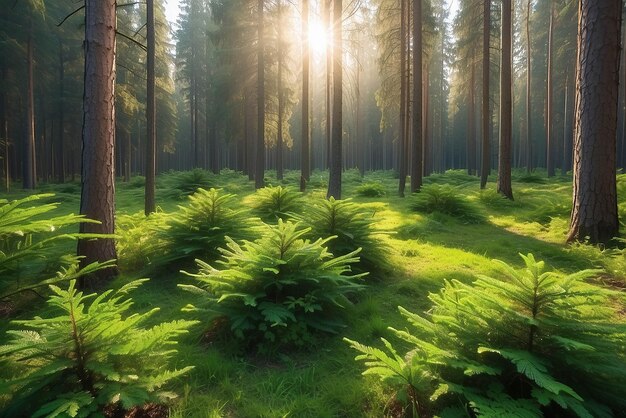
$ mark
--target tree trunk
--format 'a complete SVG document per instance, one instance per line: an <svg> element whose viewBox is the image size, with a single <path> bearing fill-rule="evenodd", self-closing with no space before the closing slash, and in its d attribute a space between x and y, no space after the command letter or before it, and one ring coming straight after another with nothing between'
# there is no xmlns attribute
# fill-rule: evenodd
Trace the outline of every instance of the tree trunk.
<svg viewBox="0 0 626 418"><path fill-rule="evenodd" d="M512 9L511 0L502 0L501 55L500 96L500 128L499 147L498 170L497 191L513 201L513 195L511 183L511 148L512 126L512 95L511 90L512 54L511 50L512 46L512 28L511 19Z"/></svg>
<svg viewBox="0 0 626 418"><path fill-rule="evenodd" d="M306 191L306 185L310 178L310 137L309 114L309 76L310 64L308 19L309 21L309 5L308 0L303 0L302 3L302 85L302 107L301 130L301 168L300 191Z"/></svg>
<svg viewBox="0 0 626 418"><path fill-rule="evenodd" d="M325 168L330 168L331 152L331 135L332 113L332 92L332 59L333 49L332 42L328 42L326 46L326 70L325 99L326 123L325 127L326 147L326 163ZM324 14L325 26L327 30L327 36L331 38L333 33L331 19L331 6L332 0L321 0L325 6Z"/></svg>
<svg viewBox="0 0 626 418"><path fill-rule="evenodd" d="M423 170L422 159L422 149L423 145L422 130L422 86L423 81L422 56L422 0L413 0L413 54L412 58L413 64L413 96L412 119L412 151L411 158L412 162L411 169L411 192L418 192L422 184L422 174Z"/></svg>
<svg viewBox="0 0 626 418"><path fill-rule="evenodd" d="M99 221L101 224L81 223L80 232L87 233L114 234L114 185L115 95L114 91L115 79L115 42L116 20L115 0L85 0L85 60L83 109L84 113L82 139L83 143L82 156L82 185L80 213L87 218ZM77 248L83 266L98 261L117 259L114 238L101 238L99 239L80 239ZM117 273L116 269L107 269L99 271L90 283L94 285L113 276Z"/></svg>
<svg viewBox="0 0 626 418"><path fill-rule="evenodd" d="M475 125L476 121L475 108L475 64L472 62L471 66L470 81L468 99L468 122L467 145L467 169L468 175L472 176L476 174L476 129Z"/></svg>
<svg viewBox="0 0 626 418"><path fill-rule="evenodd" d="M424 72L423 93L423 113L422 111L423 119L423 156L422 163L424 176L428 176L432 173L433 157L432 151L433 145L432 147L431 129L429 121L430 115L429 90L430 78L427 64L426 72Z"/></svg>
<svg viewBox="0 0 626 418"><path fill-rule="evenodd" d="M481 167L481 175L480 188L484 189L486 185L490 171L490 119L489 92L490 70L490 10L491 0L484 0L483 17L483 57L482 80L482 132Z"/></svg>
<svg viewBox="0 0 626 418"><path fill-rule="evenodd" d="M399 150L399 187L398 192L400 197L404 197L406 184L407 170L407 156L405 152L407 139L406 130L406 119L408 118L406 102L407 88L407 81L406 77L407 69L407 58L406 54L407 34L407 11L406 11L408 0L400 0L401 11L400 16L401 21L400 24L400 108L399 121L400 125Z"/></svg>
<svg viewBox="0 0 626 418"><path fill-rule="evenodd" d="M564 108L563 113L564 117L563 126L563 148L561 170L562 175L565 176L570 167L571 163L571 156L572 152L571 145L571 133L569 115L570 110L569 107L569 74L566 74L565 86L564 93Z"/></svg>
<svg viewBox="0 0 626 418"><path fill-rule="evenodd" d="M527 4L526 25L526 53L527 63L526 86L526 162L527 172L531 174L532 168L532 131L531 86L531 49L530 26L530 16L532 4L532 0L528 0Z"/></svg>
<svg viewBox="0 0 626 418"><path fill-rule="evenodd" d="M333 54L333 70L332 74L333 80L332 128L331 149L331 156L329 180L327 198L333 197L341 200L342 153L342 66L342 56L343 52L342 43L342 0L333 0L333 43L334 47Z"/></svg>
<svg viewBox="0 0 626 418"><path fill-rule="evenodd" d="M555 173L555 166L554 168L555 158L554 154L555 150L555 146L552 129L553 121L553 82L552 78L553 56L553 43L554 15L555 11L554 6L554 1L552 0L551 5L549 25L548 44L547 71L547 98L546 121L546 164L548 177L554 177Z"/></svg>
<svg viewBox="0 0 626 418"><path fill-rule="evenodd" d="M23 168L23 189L34 189L36 182L35 151L35 132L34 109L34 83L33 70L34 64L33 51L32 18L29 23L29 28L27 44L27 87L26 91L27 99L26 103L27 109L26 121L27 125L24 151Z"/></svg>
<svg viewBox="0 0 626 418"><path fill-rule="evenodd" d="M591 243L607 243L618 234L619 224L617 210L616 175L616 139L619 75L620 31L622 0L581 0L579 6L577 71L576 82L573 196L573 205L567 241L584 241L588 238Z"/></svg>
<svg viewBox="0 0 626 418"><path fill-rule="evenodd" d="M147 0L146 6L147 10L147 90L146 117L147 123L146 158L145 193L145 207L144 209L146 216L156 211L155 196L156 155L156 110L155 87L155 28L154 5L154 0Z"/></svg>
<svg viewBox="0 0 626 418"><path fill-rule="evenodd" d="M257 136L256 147L255 170L255 189L264 188L265 150L265 142L264 138L265 130L265 90L264 81L265 83L264 70L265 63L264 54L264 19L263 14L264 4L264 0L258 0L257 20L258 28L258 37L257 54L258 58L257 65Z"/></svg>
<svg viewBox="0 0 626 418"><path fill-rule="evenodd" d="M64 66L65 66L63 46L62 42L59 39L59 94L60 102L59 106L58 137L58 148L56 153L57 155L57 164L56 164L58 176L58 183L65 183L65 173L66 169L65 164L65 88L65 81Z"/></svg>

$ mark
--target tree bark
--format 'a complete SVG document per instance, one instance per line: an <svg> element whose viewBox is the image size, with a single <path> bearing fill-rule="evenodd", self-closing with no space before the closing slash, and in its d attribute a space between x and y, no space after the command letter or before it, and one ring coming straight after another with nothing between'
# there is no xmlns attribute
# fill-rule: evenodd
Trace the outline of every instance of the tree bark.
<svg viewBox="0 0 626 418"><path fill-rule="evenodd" d="M400 16L401 21L400 26L400 110L399 121L400 125L399 150L399 185L398 192L400 197L405 197L405 190L406 184L408 156L406 152L407 146L407 130L406 121L408 117L406 98L408 90L406 74L407 74L407 22L407 8L408 0L400 0L401 11Z"/></svg>
<svg viewBox="0 0 626 418"><path fill-rule="evenodd" d="M531 85L531 49L530 26L530 17L532 2L532 0L528 0L527 4L526 25L526 54L527 62L526 85L526 165L528 174L532 171L532 132Z"/></svg>
<svg viewBox="0 0 626 418"><path fill-rule="evenodd" d="M475 106L475 64L472 62L471 66L469 91L468 98L468 122L467 145L467 171L468 175L472 176L476 174L476 129L475 125L476 121Z"/></svg>
<svg viewBox="0 0 626 418"><path fill-rule="evenodd" d="M258 0L257 21L258 26L257 65L257 136L256 147L255 170L255 188L258 189L264 187L265 152L265 142L264 138L265 130L265 88L264 83L265 79L264 74L265 61L264 56L264 18L263 14L264 4L264 0Z"/></svg>
<svg viewBox="0 0 626 418"><path fill-rule="evenodd" d="M147 0L146 5L147 9L147 96L146 111L147 129L146 152L145 200L145 205L144 209L146 216L156 211L155 196L156 155L156 110L155 87L155 28L154 5L154 0Z"/></svg>
<svg viewBox="0 0 626 418"><path fill-rule="evenodd" d="M33 51L32 18L29 23L29 27L27 45L27 87L26 92L27 98L26 105L27 109L26 116L26 133L23 164L23 189L34 189L36 184L35 148L35 131L34 108L34 81L33 70L34 64Z"/></svg>
<svg viewBox="0 0 626 418"><path fill-rule="evenodd" d="M341 200L342 153L342 65L342 56L343 52L342 43L342 0L334 0L333 3L333 73L332 71L333 83L332 128L331 149L331 157L329 179L327 198L333 197Z"/></svg>
<svg viewBox="0 0 626 418"><path fill-rule="evenodd" d="M484 189L486 185L490 171L490 121L489 91L490 71L490 7L491 3L490 0L484 0L483 17L483 57L482 80L482 135L481 170L481 175L480 188Z"/></svg>
<svg viewBox="0 0 626 418"><path fill-rule="evenodd" d="M423 81L422 54L422 0L413 0L413 54L412 58L413 64L413 96L412 119L412 151L411 158L412 162L411 169L411 192L418 192L422 184L422 174L423 170L422 157L423 140L422 135L422 85Z"/></svg>
<svg viewBox="0 0 626 418"><path fill-rule="evenodd" d="M79 232L86 233L114 234L114 167L115 113L115 42L116 20L115 0L85 0L85 78L83 102L82 163L82 185L80 213L89 219L98 220L100 224L82 223ZM101 238L99 239L79 239L77 251L83 266L96 261L117 259L114 238ZM90 285L97 285L116 274L118 270L109 268L98 272L90 281Z"/></svg>
<svg viewBox="0 0 626 418"><path fill-rule="evenodd" d="M65 66L63 46L62 42L59 39L59 96L60 100L59 111L59 126L58 130L59 132L58 136L57 163L58 183L65 183L65 174L66 170L65 163L65 90L65 79L64 66Z"/></svg>
<svg viewBox="0 0 626 418"><path fill-rule="evenodd" d="M326 73L325 96L325 101L326 123L325 127L326 149L326 161L325 168L330 168L331 152L331 135L332 113L332 91L332 59L333 53L332 46L332 42L328 42L326 46ZM325 7L324 14L325 26L327 30L327 36L332 38L332 33L334 33L331 26L331 6L332 0L322 0L322 2Z"/></svg>
<svg viewBox="0 0 626 418"><path fill-rule="evenodd" d="M302 85L302 102L301 135L301 168L300 191L306 191L306 185L310 178L310 137L309 114L309 105L310 101L309 94L310 63L309 42L309 31L308 27L309 13L309 4L308 0L302 0Z"/></svg>
<svg viewBox="0 0 626 418"><path fill-rule="evenodd" d="M554 157L555 147L552 128L553 122L553 76L552 72L553 68L553 41L554 19L554 1L551 0L551 5L549 25L548 44L547 71L547 94L546 129L546 137L547 141L546 146L546 164L548 177L554 177L555 173L555 155Z"/></svg>
<svg viewBox="0 0 626 418"><path fill-rule="evenodd" d="M512 9L511 0L502 0L501 57L500 92L500 128L499 147L498 170L497 191L513 201L513 195L511 181L511 148L512 126L512 94L511 90L512 56L512 28L511 19Z"/></svg>
<svg viewBox="0 0 626 418"><path fill-rule="evenodd" d="M617 211L616 174L616 141L619 75L620 31L622 0L582 0L579 4L577 72L576 79L573 197L573 205L567 241L584 241L588 238L591 243L607 243L618 234L619 225Z"/></svg>

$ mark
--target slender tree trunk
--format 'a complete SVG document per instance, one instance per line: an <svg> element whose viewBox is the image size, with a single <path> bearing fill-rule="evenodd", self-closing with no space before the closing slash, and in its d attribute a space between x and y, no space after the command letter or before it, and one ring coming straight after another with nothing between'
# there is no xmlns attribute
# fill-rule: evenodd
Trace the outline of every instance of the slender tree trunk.
<svg viewBox="0 0 626 418"><path fill-rule="evenodd" d="M114 188L115 98L115 42L116 20L115 0L85 0L85 79L83 105L84 117L83 121L82 176L82 187L80 213L86 217L101 222L98 224L84 223L80 225L80 232L89 233L114 234ZM114 238L102 239L81 239L78 243L78 255L83 257L80 262L83 266L96 261L117 259ZM99 271L96 278L98 282L107 279L116 274L116 269L107 269Z"/></svg>
<svg viewBox="0 0 626 418"><path fill-rule="evenodd" d="M131 177L132 169L132 135L129 129L126 136L126 156L125 154L126 160L125 166L124 181L129 182Z"/></svg>
<svg viewBox="0 0 626 418"><path fill-rule="evenodd" d="M406 39L407 33L406 17L407 13L406 11L408 0L400 0L400 133L398 150L400 154L399 159L399 167L398 193L400 197L404 197L404 191L406 187L407 165L406 144L407 137L406 132L406 119L408 118L406 102L407 86L406 71L406 63L407 59L406 55L407 45Z"/></svg>
<svg viewBox="0 0 626 418"><path fill-rule="evenodd" d="M6 91L3 87L0 91L0 136L0 145L2 145L3 156L2 161L2 166L4 178L4 185L6 192L10 191L9 145L8 128L8 119L7 110L8 104ZM2 84L7 83L7 74L6 63L2 62L0 65L2 80Z"/></svg>
<svg viewBox="0 0 626 418"><path fill-rule="evenodd" d="M278 180L283 180L283 122L284 114L283 69L284 63L283 40L282 9L283 5L279 1L278 6L279 25L277 29L278 31L277 49L278 55L278 78L277 82L278 100L278 125L277 134L276 157L276 171Z"/></svg>
<svg viewBox="0 0 626 418"><path fill-rule="evenodd" d="M484 189L486 185L490 171L490 154L491 150L490 143L490 120L491 116L489 103L490 59L490 12L491 0L484 0L483 19L483 57L482 80L482 138L481 161L481 177L480 188Z"/></svg>
<svg viewBox="0 0 626 418"><path fill-rule="evenodd" d="M144 209L146 216L156 211L155 197L156 154L156 110L155 87L155 28L154 5L154 0L147 0L147 84L147 98L146 109L147 131L146 150L145 205Z"/></svg>
<svg viewBox="0 0 626 418"><path fill-rule="evenodd" d="M498 170L497 191L513 201L513 195L511 183L511 148L512 126L512 95L511 91L512 87L511 83L512 61L512 26L511 22L512 18L512 9L511 0L502 0L501 55L500 94L500 126L499 149Z"/></svg>
<svg viewBox="0 0 626 418"><path fill-rule="evenodd" d="M468 101L469 99L468 108L468 122L467 145L467 159L468 175L472 176L476 174L476 132L475 95L475 65L472 61L471 69Z"/></svg>
<svg viewBox="0 0 626 418"><path fill-rule="evenodd" d="M563 113L564 117L563 126L563 152L562 157L561 172L563 176L565 176L570 167L572 155L571 157L572 150L571 147L571 133L569 117L569 74L566 74L565 86L564 93L564 108Z"/></svg>
<svg viewBox="0 0 626 418"><path fill-rule="evenodd" d="M411 158L412 162L411 169L411 192L418 192L422 184L422 174L423 170L422 157L423 140L422 135L422 85L423 81L422 54L422 0L413 0L413 54L412 58L413 62L413 96L412 119L412 153Z"/></svg>
<svg viewBox="0 0 626 418"><path fill-rule="evenodd" d="M554 19L554 0L551 0L551 7L549 24L548 45L547 70L547 94L546 129L546 164L548 177L554 177L555 173L555 155L554 157L555 147L552 129L553 127L553 82L552 78L553 62L553 41Z"/></svg>
<svg viewBox="0 0 626 418"><path fill-rule="evenodd" d="M27 125L24 151L23 168L23 189L34 189L36 184L35 149L35 132L34 109L34 83L33 70L34 64L33 51L32 18L29 23L29 28L26 54L27 52L27 87L26 91L27 99L26 105L27 109L26 121Z"/></svg>
<svg viewBox="0 0 626 418"><path fill-rule="evenodd" d="M342 39L342 0L333 0L333 38L334 42L333 57L333 91L331 156L329 180L327 198L333 197L336 199L341 199L342 167L342 81L342 56L343 52Z"/></svg>
<svg viewBox="0 0 626 418"><path fill-rule="evenodd" d="M357 47L356 67L355 94L355 138L357 149L358 167L360 176L364 178L365 170L365 146L366 144L361 131L360 121L361 117L361 94L360 90L361 86L361 74L362 70L361 55L361 48Z"/></svg>
<svg viewBox="0 0 626 418"><path fill-rule="evenodd" d="M326 71L325 98L326 123L325 127L326 149L326 163L325 168L330 168L331 152L331 137L332 115L332 65L333 49L332 42L328 42L326 46ZM332 39L334 31L332 28L331 17L331 9L332 0L322 0L323 4L325 8L324 13L325 26L327 30L327 36Z"/></svg>
<svg viewBox="0 0 626 418"><path fill-rule="evenodd" d="M533 168L532 159L532 120L531 97L531 49L530 26L530 16L532 4L532 0L527 0L526 27L526 56L527 62L526 85L526 162L527 172L530 174Z"/></svg>
<svg viewBox="0 0 626 418"><path fill-rule="evenodd" d="M258 19L258 37L257 54L258 58L257 65L257 136L256 147L255 170L255 188L258 189L264 187L265 155L265 142L264 138L265 128L265 88L264 84L265 80L264 73L265 62L264 55L264 0L258 0L257 21Z"/></svg>
<svg viewBox="0 0 626 418"><path fill-rule="evenodd" d="M618 157L621 163L622 168L625 169L624 165L626 165L626 27L623 31L622 42L622 53L623 59L621 64L622 66L622 71L624 75L624 79L622 85L623 107L620 108L620 113L622 116L622 130L620 140L619 152Z"/></svg>
<svg viewBox="0 0 626 418"><path fill-rule="evenodd" d="M301 169L300 190L305 192L307 182L309 181L311 168L310 167L310 144L309 105L310 101L309 94L310 89L309 84L310 57L309 50L309 4L308 0L302 0L302 85L302 102L301 135Z"/></svg>
<svg viewBox="0 0 626 418"><path fill-rule="evenodd" d="M579 4L577 72L576 83L574 157L573 204L567 241L584 241L588 238L591 243L607 243L618 234L619 225L617 210L616 171L616 143L619 73L620 37L620 27L622 12L622 0L581 0Z"/></svg>
<svg viewBox="0 0 626 418"><path fill-rule="evenodd" d="M432 172L433 159L432 156L432 147L431 129L429 121L430 116L429 90L430 78L427 64L426 72L424 72L423 91L423 144L423 160L422 164L423 168L423 176L429 176Z"/></svg>
<svg viewBox="0 0 626 418"><path fill-rule="evenodd" d="M59 107L58 136L57 163L58 183L65 183L65 174L66 170L65 163L65 79L64 68L65 64L63 46L62 42L59 39L59 96L60 100Z"/></svg>

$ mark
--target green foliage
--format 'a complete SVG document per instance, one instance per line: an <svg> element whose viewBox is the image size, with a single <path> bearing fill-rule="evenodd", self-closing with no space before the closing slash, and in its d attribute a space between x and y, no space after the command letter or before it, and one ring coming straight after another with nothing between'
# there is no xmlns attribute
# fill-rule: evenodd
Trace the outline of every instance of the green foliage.
<svg viewBox="0 0 626 418"><path fill-rule="evenodd" d="M328 242L328 250L335 255L345 255L361 248L359 267L365 271L371 271L390 270L391 266L388 260L391 248L380 238L390 232L373 229L375 213L369 213L361 206L348 199L342 200L336 200L332 197L328 199L318 199L306 208L304 214L295 217L311 229L310 236L317 238L324 238L335 236L336 238Z"/></svg>
<svg viewBox="0 0 626 418"><path fill-rule="evenodd" d="M571 211L571 202L566 202L555 199L543 199L535 209L528 213L527 220L537 222L543 225L548 225L553 218L568 218Z"/></svg>
<svg viewBox="0 0 626 418"><path fill-rule="evenodd" d="M480 201L486 208L501 211L507 210L512 208L516 206L516 202L509 199L500 193L493 189L486 189L480 191L478 195Z"/></svg>
<svg viewBox="0 0 626 418"><path fill-rule="evenodd" d="M287 214L291 212L299 212L302 205L302 193L294 191L288 187L277 186L275 187L268 186L257 190L251 199L251 205L255 214L256 214L263 220L267 222L273 222L279 219L285 220Z"/></svg>
<svg viewBox="0 0 626 418"><path fill-rule="evenodd" d="M84 295L75 288L76 281L71 280L67 291L52 285L53 294L48 300L51 316L47 318L36 317L32 319L12 322L26 329L7 331L11 341L0 348L0 359L4 366L2 370L10 378L0 383L1 393L12 393L2 415L8 417L28 414L34 417L48 417L65 416L92 417L101 416L102 409L108 405L119 405L125 409L151 401L162 402L176 396L163 388L168 382L189 371L192 367L175 370L167 370L168 359L175 353L175 338L187 332L193 321L175 321L162 323L150 328L141 327L159 308L140 314L126 314L133 302L126 295L146 280L132 281L116 291L108 290L99 295L95 294Z"/></svg>
<svg viewBox="0 0 626 418"><path fill-rule="evenodd" d="M236 196L232 194L225 194L219 189L206 190L199 188L196 193L188 197L188 204L184 206L177 206L179 210L164 218L166 226L157 233L157 238L165 242L166 250L164 256L170 261L176 260L215 259L220 255L218 248L226 245L226 235L236 241L250 237L251 218L245 213L244 209L235 209Z"/></svg>
<svg viewBox="0 0 626 418"><path fill-rule="evenodd" d="M626 333L626 324L615 305L617 293L587 284L584 280L597 274L596 270L585 270L563 277L553 272L544 272L544 263L535 261L532 255L522 256L527 267L519 271L502 262L497 262L506 280L482 276L471 286L455 281L447 282L440 293L428 296L434 305L428 314L418 315L401 308L400 312L412 326L412 331L389 330L413 348L402 358L385 339L386 351L365 346L350 340L346 341L360 353L356 360L364 360L367 369L363 374L373 374L390 383L407 386L413 408L424 407L431 411L440 411L451 404L462 404L464 408L446 409L450 416L466 416L469 412L481 416L558 416L573 415L583 417L612 416L626 409L626 348L623 343Z"/></svg>
<svg viewBox="0 0 626 418"><path fill-rule="evenodd" d="M211 187L213 182L211 174L205 170L196 168L192 170L181 172L173 172L169 173L163 177L163 185L166 190L166 194L171 197L181 199L196 192L200 188L207 189Z"/></svg>
<svg viewBox="0 0 626 418"><path fill-rule="evenodd" d="M535 174L528 174L524 174L516 175L512 176L512 180L522 183L533 184L542 184L546 183L546 179L543 177L539 175Z"/></svg>
<svg viewBox="0 0 626 418"><path fill-rule="evenodd" d="M170 213L157 212L145 218L143 212L132 215L120 216L117 245L122 267L137 270L147 265L158 266L186 263L197 258L213 260L220 255L218 247L226 245L226 235L238 240L250 237L253 221L243 209L235 209L235 195L225 194L219 189L206 190L201 188L187 198L189 202L185 205L179 205L177 211Z"/></svg>
<svg viewBox="0 0 626 418"><path fill-rule="evenodd" d="M382 197L386 195L386 191L383 185L379 182L367 182L369 183L364 183L356 188L356 193L358 196L369 197Z"/></svg>
<svg viewBox="0 0 626 418"><path fill-rule="evenodd" d="M473 224L486 222L486 217L474 203L462 196L458 189L448 185L439 185L433 184L423 186L420 192L415 194L411 206L413 210L428 213L439 213L453 217L465 223Z"/></svg>
<svg viewBox="0 0 626 418"><path fill-rule="evenodd" d="M79 234L75 232L63 232L64 228L74 227L80 223L87 222L95 222L86 219L82 216L73 214L50 217L50 213L57 209L59 203L39 203L54 196L50 194L39 194L12 201L0 199L0 286L4 293L26 286L30 287L35 283L61 269L69 267L78 260L75 256L63 255L63 248L59 248L59 244L65 240L74 240L80 237L96 237L100 235ZM37 206L28 206L32 203L37 203Z"/></svg>
<svg viewBox="0 0 626 418"><path fill-rule="evenodd" d="M227 247L222 249L223 259L218 262L220 269L198 260L199 273L195 274L185 273L199 281L199 286L179 285L184 289L202 295L210 310L226 317L235 336L251 344L258 343L260 349L292 345L301 346L311 341L311 330L334 332L341 326L336 310L350 303L346 296L364 288L358 281L364 274L350 274L350 265L358 261L358 250L336 258L323 246L332 238L320 239L313 242L302 238L309 232L308 228L302 229L295 223L279 221L277 226L266 226L262 236L254 242L244 241L241 246L228 237Z"/></svg>

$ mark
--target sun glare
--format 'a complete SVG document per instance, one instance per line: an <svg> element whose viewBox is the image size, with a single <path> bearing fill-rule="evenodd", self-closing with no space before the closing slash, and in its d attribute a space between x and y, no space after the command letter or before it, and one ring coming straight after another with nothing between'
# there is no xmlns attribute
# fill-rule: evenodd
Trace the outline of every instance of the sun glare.
<svg viewBox="0 0 626 418"><path fill-rule="evenodd" d="M318 56L324 54L329 43L329 37L327 32L321 22L317 20L314 20L309 23L309 43L312 54Z"/></svg>

